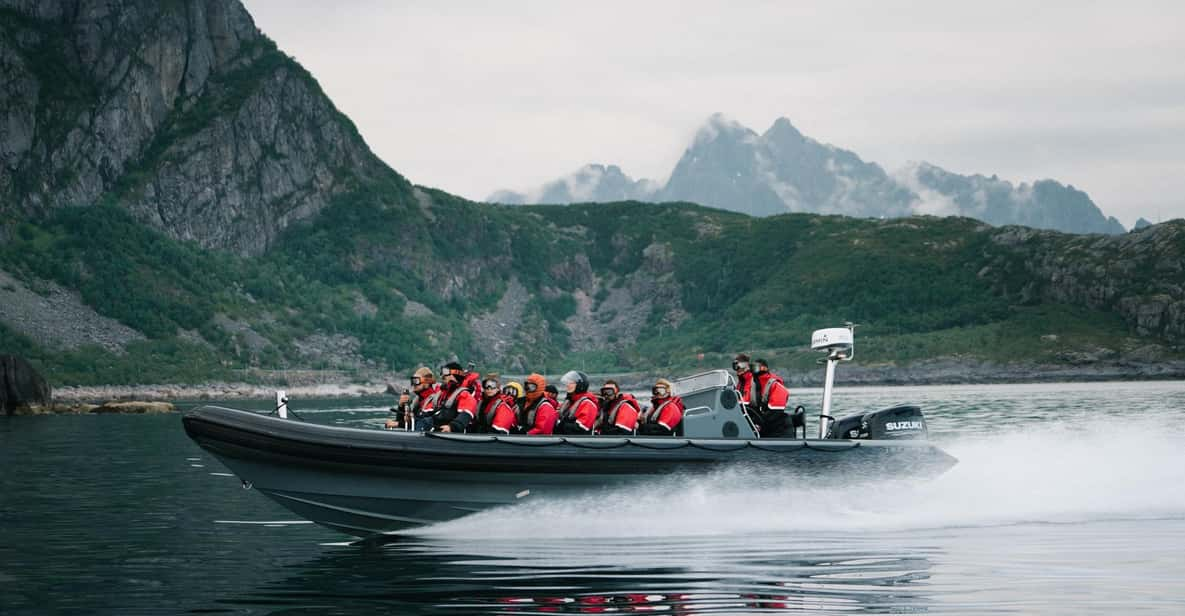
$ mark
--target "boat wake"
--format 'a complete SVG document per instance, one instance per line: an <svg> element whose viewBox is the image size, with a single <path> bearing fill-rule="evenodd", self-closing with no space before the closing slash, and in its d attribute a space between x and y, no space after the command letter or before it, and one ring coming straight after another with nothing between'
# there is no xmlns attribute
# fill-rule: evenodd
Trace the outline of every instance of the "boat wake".
<svg viewBox="0 0 1185 616"><path fill-rule="evenodd" d="M1058 427L1043 423L1032 432L957 439L939 445L961 460L951 471L931 481L912 481L907 477L877 480L850 476L794 477L750 467L726 469L707 477L689 478L674 476L650 483L569 499L530 502L483 512L458 520L407 531L403 534L427 537L506 539L519 538L527 527L534 538L705 536L741 533L792 533L932 529L1038 523L1068 523L1126 519L1177 518L1185 514L1185 448L1158 422L1125 420L1119 428L1100 421L1086 428L1080 425Z"/></svg>

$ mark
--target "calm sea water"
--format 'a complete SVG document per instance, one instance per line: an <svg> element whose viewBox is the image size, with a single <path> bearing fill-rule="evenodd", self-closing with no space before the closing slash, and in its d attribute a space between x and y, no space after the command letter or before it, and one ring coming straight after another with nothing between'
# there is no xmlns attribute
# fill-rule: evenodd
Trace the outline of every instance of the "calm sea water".
<svg viewBox="0 0 1185 616"><path fill-rule="evenodd" d="M355 547L342 535L305 523L240 483L184 436L179 416L68 416L0 418L0 613L167 614L178 613L281 614L548 613L661 612L676 614L780 612L987 614L1185 614L1185 383L1096 384L840 389L835 402L840 409L869 409L909 400L923 405L935 440L961 461L950 473L929 482L842 477L807 480L725 471L692 486L663 482L592 499L528 503L412 532L383 547ZM349 425L379 425L389 400L294 401L292 405L310 421ZM818 391L795 392L795 400L817 410Z"/></svg>

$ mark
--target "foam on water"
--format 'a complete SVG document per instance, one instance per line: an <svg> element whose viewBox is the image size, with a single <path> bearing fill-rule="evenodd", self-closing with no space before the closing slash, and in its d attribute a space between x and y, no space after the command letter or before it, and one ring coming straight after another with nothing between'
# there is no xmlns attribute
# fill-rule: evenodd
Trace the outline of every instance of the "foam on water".
<svg viewBox="0 0 1185 616"><path fill-rule="evenodd" d="M1185 517L1185 451L1175 434L1168 434L1162 421L1125 419L1120 425L1105 421L1061 427L1042 424L1034 431L965 438L939 444L961 462L943 476L929 481L867 480L857 477L799 478L776 476L766 469L736 468L689 480L677 477L574 499L544 500L483 512L461 520L412 531L423 536L510 538L521 535L527 520L533 536L554 538L612 536L660 537L765 532L830 532L987 526L1027 523L1068 523L1100 520Z"/></svg>

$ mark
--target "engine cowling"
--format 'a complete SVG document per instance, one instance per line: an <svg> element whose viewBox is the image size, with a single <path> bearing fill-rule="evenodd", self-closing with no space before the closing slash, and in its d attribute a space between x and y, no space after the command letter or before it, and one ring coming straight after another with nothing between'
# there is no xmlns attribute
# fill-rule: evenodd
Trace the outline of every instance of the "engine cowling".
<svg viewBox="0 0 1185 616"><path fill-rule="evenodd" d="M928 429L920 407L910 405L900 405L886 409L844 417L836 421L829 427L826 438L834 439L928 439Z"/></svg>

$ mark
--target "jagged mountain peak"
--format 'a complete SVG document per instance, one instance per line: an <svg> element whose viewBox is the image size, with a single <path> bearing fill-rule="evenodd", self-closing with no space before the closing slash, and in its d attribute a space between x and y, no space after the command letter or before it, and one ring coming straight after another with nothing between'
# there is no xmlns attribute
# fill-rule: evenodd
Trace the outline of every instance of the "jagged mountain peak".
<svg viewBox="0 0 1185 616"><path fill-rule="evenodd" d="M1122 233L1124 228L1115 219L1104 216L1084 192L1052 180L1016 183L983 174L961 175L925 161L911 161L891 175L874 162L864 160L854 152L813 139L799 131L787 117L780 117L761 135L723 114L715 112L703 123L663 187L651 182L647 191L633 191L626 198L665 201L688 201L758 216L801 211L865 217L891 217L918 214L973 217L996 225L1017 224L1080 233ZM574 189L589 185L588 176L608 177L614 173L614 166L593 165L563 180L564 191L548 190L554 183L526 194L502 191L491 196L491 200L506 202L564 202L585 201L594 194L607 198L620 193Z"/></svg>
<svg viewBox="0 0 1185 616"><path fill-rule="evenodd" d="M787 117L779 117L762 136L764 139L780 143L803 142L814 142L798 130Z"/></svg>
<svg viewBox="0 0 1185 616"><path fill-rule="evenodd" d="M710 115L697 132L692 145L689 149L720 141L753 141L759 137L755 132L722 113L717 112Z"/></svg>

